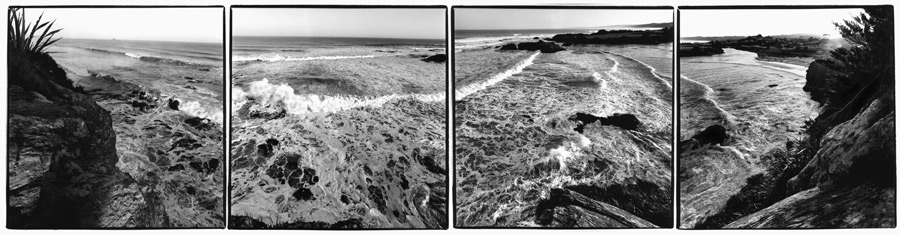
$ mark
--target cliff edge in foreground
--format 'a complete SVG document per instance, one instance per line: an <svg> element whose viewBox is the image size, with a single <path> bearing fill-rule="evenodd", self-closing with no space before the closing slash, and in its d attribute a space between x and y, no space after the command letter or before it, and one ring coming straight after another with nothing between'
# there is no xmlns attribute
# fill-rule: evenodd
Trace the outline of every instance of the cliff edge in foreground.
<svg viewBox="0 0 900 235"><path fill-rule="evenodd" d="M89 97L78 92L68 81L64 72L47 53L24 55L10 52L8 56L9 99L7 148L9 184L8 188L7 227L12 228L85 228L108 227L161 227L168 223L162 209L153 202L159 198L155 195L141 193L141 185L117 168L116 135L113 130L110 114Z"/></svg>

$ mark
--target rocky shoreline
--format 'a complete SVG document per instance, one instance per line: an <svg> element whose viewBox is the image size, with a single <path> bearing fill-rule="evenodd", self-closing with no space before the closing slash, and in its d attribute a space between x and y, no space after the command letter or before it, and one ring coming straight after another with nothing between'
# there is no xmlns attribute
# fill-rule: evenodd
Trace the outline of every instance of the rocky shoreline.
<svg viewBox="0 0 900 235"><path fill-rule="evenodd" d="M80 87L67 88L56 84L58 80L69 80L56 63L34 63L33 59L10 56L10 127L9 134L10 220L9 227L14 228L189 227L224 227L224 205L222 197L224 177L221 161L223 137L221 127L206 120L195 120L177 111L166 111L165 103L156 92L106 76L97 75L81 80ZM43 61L53 61L50 57L43 53Z"/></svg>
<svg viewBox="0 0 900 235"><path fill-rule="evenodd" d="M822 105L821 112L815 120L808 120L803 139L788 142L785 147L764 154L760 157L767 170L749 177L739 193L731 197L726 205L715 213L710 214L697 223L697 228L715 228L723 226L727 228L831 228L892 227L896 225L894 206L896 196L894 143L895 115L893 107L893 87L884 85L886 79L893 79L893 74L875 74L850 72L841 65L829 60L815 60L809 64L803 89L811 95L812 99ZM693 143L726 144L728 130L720 127L711 127L689 141L682 142L682 146ZM874 208L860 212L859 208Z"/></svg>

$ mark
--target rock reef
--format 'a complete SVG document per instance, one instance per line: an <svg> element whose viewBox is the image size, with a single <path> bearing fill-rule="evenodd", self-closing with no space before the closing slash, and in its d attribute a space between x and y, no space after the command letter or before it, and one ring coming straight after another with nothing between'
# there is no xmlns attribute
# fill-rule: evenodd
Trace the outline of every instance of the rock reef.
<svg viewBox="0 0 900 235"><path fill-rule="evenodd" d="M553 53L565 50L562 46L557 45L556 43L550 42L544 42L542 39L537 42L522 42L517 44L513 43L504 45L499 48L499 50L518 50L539 51L542 53Z"/></svg>

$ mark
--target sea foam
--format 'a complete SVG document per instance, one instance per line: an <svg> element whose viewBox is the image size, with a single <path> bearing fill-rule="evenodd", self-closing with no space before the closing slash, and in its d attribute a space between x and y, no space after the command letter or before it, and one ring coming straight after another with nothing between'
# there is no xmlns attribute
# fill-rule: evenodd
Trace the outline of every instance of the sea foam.
<svg viewBox="0 0 900 235"><path fill-rule="evenodd" d="M656 68L644 62L631 57L616 53L610 52L608 52L608 53L623 57L636 62L649 69L654 78L655 78L669 89L671 90L673 88L669 81L666 80L659 76L657 72ZM617 69L618 62L616 62L616 63L613 70Z"/></svg>
<svg viewBox="0 0 900 235"><path fill-rule="evenodd" d="M191 116L209 119L219 124L223 124L224 117L223 113L220 108L212 107L206 107L196 101L192 101L179 99L175 98L180 102L179 110Z"/></svg>
<svg viewBox="0 0 900 235"><path fill-rule="evenodd" d="M425 102L438 102L446 99L446 93L420 94L395 94L373 97L341 96L330 96L314 94L295 94L294 89L286 84L272 84L266 79L249 83L246 90L237 87L233 88L232 96L233 98L233 107L238 108L242 106L249 100L254 100L262 104L270 104L282 106L287 113L299 115L308 113L321 112L329 113L361 107L379 107L391 101L410 98Z"/></svg>
<svg viewBox="0 0 900 235"><path fill-rule="evenodd" d="M455 98L457 101L462 99L466 96L470 95L476 92L484 89L508 78L523 71L525 67L532 65L534 60L541 52L537 52L532 55L526 59L517 63L514 67L510 69L497 74L486 80L482 82L471 84L462 88L456 89Z"/></svg>

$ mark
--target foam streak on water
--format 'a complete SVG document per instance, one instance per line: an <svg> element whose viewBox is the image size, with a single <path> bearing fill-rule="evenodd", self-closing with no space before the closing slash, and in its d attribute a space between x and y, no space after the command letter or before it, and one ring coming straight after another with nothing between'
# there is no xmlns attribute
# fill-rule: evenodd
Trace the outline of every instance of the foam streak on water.
<svg viewBox="0 0 900 235"><path fill-rule="evenodd" d="M657 69L644 62L618 53L608 52L608 53L623 57L634 61L648 68L653 76L655 78L661 82L662 84L666 85L668 89L672 90L672 86L669 82L658 75ZM618 62L616 62L615 66L618 66ZM618 67L613 67L613 71L614 70Z"/></svg>
<svg viewBox="0 0 900 235"><path fill-rule="evenodd" d="M379 56L373 55L364 55L342 56L326 56L304 57L288 57L280 55L272 55L270 56L247 56L249 57L238 56L233 58L233 61L264 61L268 62L283 61L300 61L323 60L337 60L344 59L367 58L374 58Z"/></svg>
<svg viewBox="0 0 900 235"><path fill-rule="evenodd" d="M528 58L518 63L514 67L510 69L495 75L485 81L478 83L471 84L465 87L457 89L455 98L457 101L462 99L467 96L484 89L508 78L514 75L522 72L524 68L532 64L534 60L541 52L537 52Z"/></svg>
<svg viewBox="0 0 900 235"><path fill-rule="evenodd" d="M689 78L685 76L681 75L681 79L688 82L692 83L700 87L703 94L700 98L707 102L713 107L717 110L718 114L726 120L724 124L729 125L733 123L734 117L733 115L722 108L716 100L715 96L715 92L712 88L705 84L696 81Z"/></svg>
<svg viewBox="0 0 900 235"><path fill-rule="evenodd" d="M233 107L240 107L246 102L251 99L256 100L263 104L283 105L287 113L299 115L308 113L321 112L329 113L361 107L379 107L391 101L410 98L425 102L438 102L446 99L445 93L423 94L396 94L374 97L334 96L329 96L314 94L295 94L294 89L286 84L270 84L267 78L259 81L249 83L249 85L246 91L237 87L233 87Z"/></svg>

